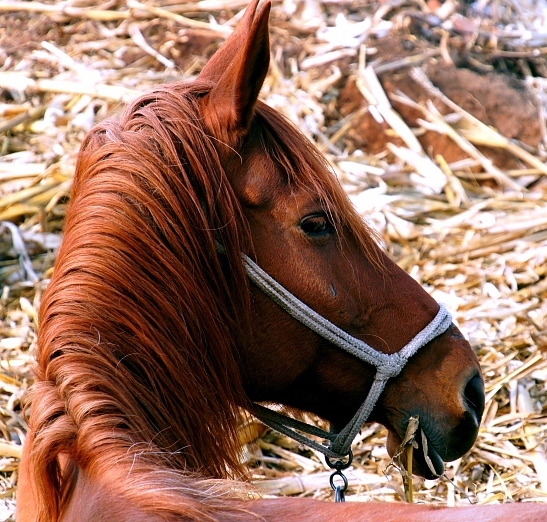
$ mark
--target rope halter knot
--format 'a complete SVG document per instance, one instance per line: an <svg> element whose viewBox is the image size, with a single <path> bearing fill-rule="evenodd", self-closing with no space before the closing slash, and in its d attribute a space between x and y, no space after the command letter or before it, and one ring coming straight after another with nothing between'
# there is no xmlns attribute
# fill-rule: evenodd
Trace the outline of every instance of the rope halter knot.
<svg viewBox="0 0 547 522"><path fill-rule="evenodd" d="M294 318L325 339L366 363L374 366L377 370L371 389L361 406L346 426L338 433L329 432L287 416L257 404L253 406L253 414L270 427L305 445L314 448L330 458L342 458L348 455L353 441L369 417L386 385L387 381L400 373L410 358L422 347L447 330L452 323L452 317L443 305L439 304L439 311L432 321L398 352L391 354L379 352L366 343L350 335L313 310L286 289L246 255L242 254L247 274L252 282ZM327 447L302 434L304 433L322 438L331 442Z"/></svg>
<svg viewBox="0 0 547 522"><path fill-rule="evenodd" d="M400 373L406 364L409 358L402 357L399 353L394 353L386 360L378 365L377 368L376 379L383 381L396 376Z"/></svg>

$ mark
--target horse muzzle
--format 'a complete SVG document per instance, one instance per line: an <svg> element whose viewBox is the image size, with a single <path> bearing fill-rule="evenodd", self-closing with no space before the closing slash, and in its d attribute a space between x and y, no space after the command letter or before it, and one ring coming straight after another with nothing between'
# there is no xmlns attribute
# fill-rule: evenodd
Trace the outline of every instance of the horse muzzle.
<svg viewBox="0 0 547 522"><path fill-rule="evenodd" d="M412 413L403 417L404 421L398 422L391 420L386 423L388 429L387 450L391 457L400 453L400 462L407 470L409 465L407 461L408 455L405 451L400 452L400 446L405 437L410 417L418 417L419 426L414 435L415 449L412 454L413 458L412 468L414 473L429 479L436 478L444 473L444 463L458 459L470 450L477 437L485 403L484 383L481 375L477 370L461 385L460 400L461 407L457 413L448 408L444 411L440 409L425 409L421 411L413 408ZM454 402L448 397L448 404Z"/></svg>

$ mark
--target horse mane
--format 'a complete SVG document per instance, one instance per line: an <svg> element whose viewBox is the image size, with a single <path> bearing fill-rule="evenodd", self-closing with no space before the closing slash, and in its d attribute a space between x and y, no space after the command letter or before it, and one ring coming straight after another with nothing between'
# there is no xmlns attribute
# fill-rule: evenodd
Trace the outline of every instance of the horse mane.
<svg viewBox="0 0 547 522"><path fill-rule="evenodd" d="M244 214L221 162L223 144L210 135L200 115L199 100L210 90L210 82L199 81L161 86L132 103L118 121L102 121L85 139L79 155L63 240L52 280L41 305L36 380L30 395L30 423L35 436L30 457L41 508L37 521L57 520L78 475L70 461L110 484L113 490L153 513L173 514L184 497L184 515L205 521L220 507L227 509L226 496L234 496L234 484L211 479L242 478L237 431L240 409L248 404L242 383L237 356L238 339L249 324L250 294L240 252L252 252L252 242ZM298 130L267 105L258 102L250 133L261 141L266 153L286 172L286 183L316 191L339 225L353 228L366 251L376 252L369 235L337 181L329 173L324 159ZM218 241L227 253L217 254Z"/></svg>

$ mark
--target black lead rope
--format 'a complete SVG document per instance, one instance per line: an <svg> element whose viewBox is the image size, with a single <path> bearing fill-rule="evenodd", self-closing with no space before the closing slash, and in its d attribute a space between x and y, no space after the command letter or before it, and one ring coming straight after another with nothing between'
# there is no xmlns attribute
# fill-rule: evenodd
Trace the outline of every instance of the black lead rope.
<svg viewBox="0 0 547 522"><path fill-rule="evenodd" d="M345 493L348 488L348 478L341 472L346 469L351 465L353 458L353 452L350 450L347 456L347 462L341 459L337 459L333 461L328 457L325 457L326 463L330 468L335 470L330 477L330 484L335 494L335 502L345 502ZM342 480L342 484L340 485L335 484L335 478L339 476Z"/></svg>

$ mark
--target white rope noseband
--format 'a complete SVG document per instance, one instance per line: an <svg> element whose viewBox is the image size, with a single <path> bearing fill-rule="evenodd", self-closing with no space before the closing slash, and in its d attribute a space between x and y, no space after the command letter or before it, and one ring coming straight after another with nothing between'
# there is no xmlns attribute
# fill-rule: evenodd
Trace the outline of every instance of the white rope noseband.
<svg viewBox="0 0 547 522"><path fill-rule="evenodd" d="M294 318L327 340L361 360L376 367L377 371L371 388L365 400L349 423L337 434L326 431L256 404L253 413L267 425L288 436L323 453L330 458L341 458L349 454L353 441L370 415L386 385L389 378L397 376L412 356L422 347L447 330L452 322L452 317L442 304L433 320L397 353L389 354L379 352L364 342L348 334L306 305L275 280L247 256L242 254L247 274L251 281ZM295 430L326 439L330 441L330 445L326 447Z"/></svg>

